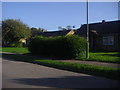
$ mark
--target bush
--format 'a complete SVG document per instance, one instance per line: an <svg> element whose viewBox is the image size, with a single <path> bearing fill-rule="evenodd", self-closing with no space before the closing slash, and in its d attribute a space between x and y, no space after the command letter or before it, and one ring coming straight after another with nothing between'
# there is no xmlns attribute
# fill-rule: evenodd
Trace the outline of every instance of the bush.
<svg viewBox="0 0 120 90"><path fill-rule="evenodd" d="M10 47L23 47L23 43L21 42L15 42L11 44L10 43Z"/></svg>
<svg viewBox="0 0 120 90"><path fill-rule="evenodd" d="M60 36L49 38L50 37L37 36L31 39L29 44L29 48L28 48L31 53L37 54L42 56L46 56L50 57L48 56L63 58L85 58L86 44L86 40L82 37L80 37L76 35L73 35L69 36Z"/></svg>

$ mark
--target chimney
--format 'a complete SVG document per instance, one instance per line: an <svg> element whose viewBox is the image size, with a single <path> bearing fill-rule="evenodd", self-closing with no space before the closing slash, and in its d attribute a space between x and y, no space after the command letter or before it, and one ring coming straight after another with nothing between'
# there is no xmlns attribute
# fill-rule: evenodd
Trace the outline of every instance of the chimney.
<svg viewBox="0 0 120 90"><path fill-rule="evenodd" d="M107 21L103 20L102 19L102 23L105 23Z"/></svg>

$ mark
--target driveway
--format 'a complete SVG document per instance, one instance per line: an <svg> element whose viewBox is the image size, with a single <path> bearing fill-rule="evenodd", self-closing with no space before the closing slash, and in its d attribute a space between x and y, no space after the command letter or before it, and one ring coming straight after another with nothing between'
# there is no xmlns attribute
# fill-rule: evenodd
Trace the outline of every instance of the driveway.
<svg viewBox="0 0 120 90"><path fill-rule="evenodd" d="M48 67L40 65L33 64L24 62L16 61L5 59L3 59L3 79L2 84L3 88L117 88L118 86L118 82L117 80L113 80L101 77L98 77L90 75L79 73L72 72Z"/></svg>

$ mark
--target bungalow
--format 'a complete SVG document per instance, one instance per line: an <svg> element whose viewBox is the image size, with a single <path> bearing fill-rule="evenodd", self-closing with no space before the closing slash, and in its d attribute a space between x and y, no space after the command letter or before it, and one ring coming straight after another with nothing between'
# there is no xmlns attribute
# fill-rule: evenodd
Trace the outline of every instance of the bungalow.
<svg viewBox="0 0 120 90"><path fill-rule="evenodd" d="M90 47L91 51L120 51L120 20L107 22L104 20L101 22L97 23L93 23L89 24L89 32L90 34L89 33ZM86 31L87 25L85 24L81 26L82 27L78 29L75 33L77 35L81 36L86 37Z"/></svg>
<svg viewBox="0 0 120 90"><path fill-rule="evenodd" d="M27 39L22 38L18 41L21 42L26 45L26 41Z"/></svg>
<svg viewBox="0 0 120 90"><path fill-rule="evenodd" d="M36 35L43 35L41 36L51 37L60 36L73 35L74 33L74 31L72 30L65 30L63 31L54 31L44 32L40 32Z"/></svg>

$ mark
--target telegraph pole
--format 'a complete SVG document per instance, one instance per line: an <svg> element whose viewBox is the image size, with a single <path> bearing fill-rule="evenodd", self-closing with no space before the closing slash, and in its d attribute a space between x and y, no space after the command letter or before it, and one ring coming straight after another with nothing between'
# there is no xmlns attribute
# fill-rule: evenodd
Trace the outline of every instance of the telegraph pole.
<svg viewBox="0 0 120 90"><path fill-rule="evenodd" d="M88 5L89 1L87 0L87 28L86 32L87 30L86 37L87 41L86 46L86 57L88 60L89 56L89 22L88 24L89 20L88 22L89 16L89 9L88 11L89 7L89 3Z"/></svg>

